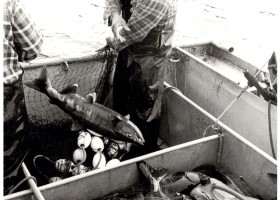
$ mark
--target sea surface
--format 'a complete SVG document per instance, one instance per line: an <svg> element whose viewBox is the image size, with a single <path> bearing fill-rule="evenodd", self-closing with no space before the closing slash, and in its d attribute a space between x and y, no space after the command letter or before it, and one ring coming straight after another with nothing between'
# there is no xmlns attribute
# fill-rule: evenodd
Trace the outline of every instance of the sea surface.
<svg viewBox="0 0 280 200"><path fill-rule="evenodd" d="M225 0L178 0L178 6L177 21L174 45L182 45L212 41L221 46L234 48L233 54L260 68L264 65L280 43L279 40L279 31L277 27L280 23L280 7L277 0L237 0L233 1ZM22 0L25 6L43 34L45 39L44 45L40 57L37 59L48 57L58 57L62 58L90 54L102 47L106 44L105 37L111 30L105 25L103 20L104 0Z"/></svg>

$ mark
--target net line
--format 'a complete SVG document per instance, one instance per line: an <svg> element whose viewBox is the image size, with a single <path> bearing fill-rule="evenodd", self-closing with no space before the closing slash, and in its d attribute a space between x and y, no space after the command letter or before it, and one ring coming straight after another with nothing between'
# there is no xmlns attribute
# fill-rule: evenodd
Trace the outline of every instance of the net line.
<svg viewBox="0 0 280 200"><path fill-rule="evenodd" d="M85 97L87 94L97 92L98 102L103 103L109 91L109 79L114 68L115 64L114 60L116 56L110 49L106 49L102 52L99 52L97 56L91 60L84 61L80 61L69 63L66 69L64 63L51 66L47 66L49 78L54 89L60 91L69 85L74 84L78 84L77 94ZM72 120L71 118L55 105L49 103L49 98L45 94L25 86L24 87L25 100L29 123L36 127L45 126L60 126ZM39 77L39 76L44 64L42 66L34 68L26 68L23 78L23 82L33 80Z"/></svg>

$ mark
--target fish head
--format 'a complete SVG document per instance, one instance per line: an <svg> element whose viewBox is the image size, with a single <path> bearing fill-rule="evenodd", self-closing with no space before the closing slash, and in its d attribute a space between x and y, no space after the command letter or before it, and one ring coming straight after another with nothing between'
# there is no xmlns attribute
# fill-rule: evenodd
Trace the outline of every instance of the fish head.
<svg viewBox="0 0 280 200"><path fill-rule="evenodd" d="M128 142L136 143L137 144L144 145L145 141L143 136L141 132L137 126L131 121L124 117L120 116L118 116L118 119L114 127L114 132L124 140Z"/></svg>

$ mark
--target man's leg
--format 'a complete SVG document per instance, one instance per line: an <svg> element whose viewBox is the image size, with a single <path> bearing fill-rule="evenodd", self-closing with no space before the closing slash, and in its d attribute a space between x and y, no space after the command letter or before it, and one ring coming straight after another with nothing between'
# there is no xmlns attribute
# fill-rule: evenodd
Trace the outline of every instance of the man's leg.
<svg viewBox="0 0 280 200"><path fill-rule="evenodd" d="M6 193L19 181L17 178L19 169L23 161L27 154L27 149L24 138L25 136L25 128L27 117L26 109L24 99L24 94L23 90L22 77L16 81L11 84L4 84L4 193Z"/></svg>
<svg viewBox="0 0 280 200"><path fill-rule="evenodd" d="M130 90L129 91L129 95L130 99L129 104L129 113L131 117L131 121L135 123L142 133L145 140L145 145L140 147L134 148L137 152L133 152L134 156L137 156L149 153L159 149L157 145L157 142L159 130L159 119L155 118L150 122L146 122L150 114L154 104L156 94L152 94L148 86L150 86L158 81L158 79L152 79L149 77L153 77L154 70L148 71L150 70L144 71L142 69L146 69L134 60L128 68ZM148 66L153 66L154 58L149 58L145 64L150 65Z"/></svg>
<svg viewBox="0 0 280 200"><path fill-rule="evenodd" d="M118 55L115 72L113 82L113 109L123 115L127 115L128 114L129 96L128 98L129 87L128 74L127 61L128 57L128 53L126 49L125 49L121 51L120 51Z"/></svg>

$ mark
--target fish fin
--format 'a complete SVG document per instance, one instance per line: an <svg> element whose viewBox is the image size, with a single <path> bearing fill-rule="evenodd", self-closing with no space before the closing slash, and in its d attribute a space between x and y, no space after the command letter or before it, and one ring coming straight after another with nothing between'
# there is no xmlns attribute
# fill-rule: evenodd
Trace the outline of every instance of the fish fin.
<svg viewBox="0 0 280 200"><path fill-rule="evenodd" d="M62 94L75 94L77 92L78 84L74 84L70 85L63 89L58 93Z"/></svg>
<svg viewBox="0 0 280 200"><path fill-rule="evenodd" d="M130 119L130 115L128 114L124 116L126 117L125 118L129 120Z"/></svg>
<svg viewBox="0 0 280 200"><path fill-rule="evenodd" d="M86 104L87 103L91 103L91 104L95 102L96 100L96 93L95 92L91 94L88 94L85 99Z"/></svg>
<svg viewBox="0 0 280 200"><path fill-rule="evenodd" d="M95 102L96 102L97 95L96 92L93 93L89 95L92 95L94 103Z"/></svg>
<svg viewBox="0 0 280 200"><path fill-rule="evenodd" d="M120 115L116 115L115 120L118 121L123 120L123 117Z"/></svg>
<svg viewBox="0 0 280 200"><path fill-rule="evenodd" d="M47 69L47 68L45 64L40 74L39 78L36 79L32 81L28 81L24 82L24 86L25 85L36 90L40 91L44 93L46 93L47 89L48 88L52 87L51 83L48 76Z"/></svg>
<svg viewBox="0 0 280 200"><path fill-rule="evenodd" d="M72 127L71 126L71 131L77 131L82 129L83 128L79 122L75 120L73 120Z"/></svg>

